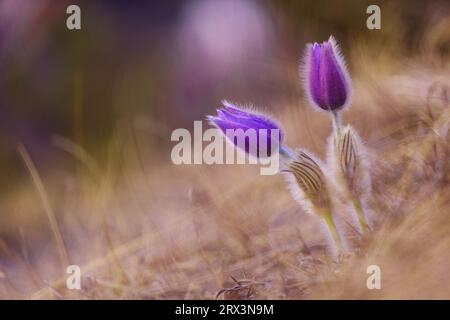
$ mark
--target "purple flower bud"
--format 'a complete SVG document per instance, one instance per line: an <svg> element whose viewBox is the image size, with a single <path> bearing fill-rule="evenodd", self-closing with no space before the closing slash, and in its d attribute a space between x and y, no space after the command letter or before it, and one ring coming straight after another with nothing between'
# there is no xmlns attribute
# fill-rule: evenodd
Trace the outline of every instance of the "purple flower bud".
<svg viewBox="0 0 450 320"><path fill-rule="evenodd" d="M306 93L312 105L314 105L323 110L336 111L341 110L350 104L351 88L350 78L345 63L335 39L331 36L328 41L321 44L316 43L312 44L308 44L305 59L305 72L304 77Z"/></svg>
<svg viewBox="0 0 450 320"><path fill-rule="evenodd" d="M223 101L224 108L217 109L217 116L208 116L207 118L211 124L220 129L227 138L236 146L240 148L247 153L257 157L271 156L272 149L277 150L281 146L284 136L281 127L277 122L266 115L238 107L226 101Z"/></svg>

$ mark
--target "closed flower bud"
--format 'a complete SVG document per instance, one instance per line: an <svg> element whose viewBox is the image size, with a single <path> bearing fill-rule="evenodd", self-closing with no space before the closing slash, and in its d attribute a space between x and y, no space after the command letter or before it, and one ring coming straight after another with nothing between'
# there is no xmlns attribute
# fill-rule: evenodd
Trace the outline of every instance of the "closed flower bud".
<svg viewBox="0 0 450 320"><path fill-rule="evenodd" d="M337 183L337 187L348 196L358 198L363 197L370 193L371 187L370 167L365 148L359 136L351 126L347 124L337 135L333 134L329 139L328 144L329 151L328 153L329 159L328 164L332 170Z"/></svg>
<svg viewBox="0 0 450 320"><path fill-rule="evenodd" d="M333 174L336 183L336 187L344 198L352 203L358 218L362 233L371 228L370 221L365 208L365 201L370 194L371 190L371 181L369 160L366 153L366 150L360 138L354 129L349 125L347 125L329 138L328 143L328 164Z"/></svg>
<svg viewBox="0 0 450 320"><path fill-rule="evenodd" d="M286 171L292 174L290 177L290 185L291 191L296 199L302 204L305 209L311 213L316 213L320 214L323 211L330 211L329 209L331 204L325 177L319 164L319 160L315 160L314 157L309 155L303 151L299 151L296 159L290 162Z"/></svg>
<svg viewBox="0 0 450 320"><path fill-rule="evenodd" d="M329 40L320 44L316 43L312 44L308 44L305 57L303 75L307 97L309 98L311 104L315 106L320 110L335 111L341 110L350 104L351 88L350 78L347 71L345 63L335 39L331 36Z"/></svg>
<svg viewBox="0 0 450 320"><path fill-rule="evenodd" d="M344 251L343 241L334 221L332 203L329 193L328 183L320 165L320 161L309 155L303 151L299 151L296 159L290 162L286 171L291 174L287 177L293 195L306 211L312 214L316 214L320 216L328 232L328 237L332 244L330 248L333 256L336 258L338 252Z"/></svg>

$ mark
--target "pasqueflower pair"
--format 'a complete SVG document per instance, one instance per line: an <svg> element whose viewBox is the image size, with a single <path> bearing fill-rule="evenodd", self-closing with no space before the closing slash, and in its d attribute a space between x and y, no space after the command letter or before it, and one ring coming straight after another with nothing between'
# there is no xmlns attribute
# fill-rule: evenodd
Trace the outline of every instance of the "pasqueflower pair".
<svg viewBox="0 0 450 320"><path fill-rule="evenodd" d="M341 110L349 105L351 93L349 76L337 45L332 36L328 41L321 44L316 43L308 45L304 61L303 75L307 97L313 106L320 110L329 111L333 113ZM274 141L283 149L284 135L281 126L269 116L242 108L225 101L223 103L224 107L217 110L217 116L208 116L209 121L225 133L227 129L241 129L245 130L250 129L265 129L269 130L274 129L279 129L281 133L279 141ZM250 152L247 148L246 152Z"/></svg>
<svg viewBox="0 0 450 320"><path fill-rule="evenodd" d="M329 113L333 121L333 134L329 141L328 161L332 163L328 167L330 171L325 174L322 163L312 154L303 150L294 152L285 145L285 135L280 124L267 115L237 106L225 101L222 108L217 110L217 116L208 116L209 121L225 134L227 130L243 129L266 130L278 129L280 133L278 141L270 141L270 135L264 135L263 139L269 139L266 145L276 144L280 154L286 158L288 162L287 171L294 196L307 211L320 215L327 226L338 250L343 250L343 242L336 226L333 213L333 204L328 181L331 177L336 182L337 190L352 202L359 219L359 228L362 233L368 229L368 224L362 208L363 200L370 187L370 177L364 162L364 149L354 129L349 126L342 128L341 123L341 112L350 105L351 91L350 78L343 58L333 37L330 37L328 41L321 43L308 44L301 71L306 94L310 103L315 109ZM261 154L259 148L251 152L245 143L244 151L257 157L270 156L270 154ZM327 174L332 176L327 179Z"/></svg>

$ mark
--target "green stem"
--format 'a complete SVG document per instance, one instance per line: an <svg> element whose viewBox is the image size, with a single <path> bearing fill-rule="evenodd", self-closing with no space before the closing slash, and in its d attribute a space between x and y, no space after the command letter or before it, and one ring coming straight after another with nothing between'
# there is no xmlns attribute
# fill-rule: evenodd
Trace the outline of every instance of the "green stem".
<svg viewBox="0 0 450 320"><path fill-rule="evenodd" d="M370 229L367 223L366 217L365 217L361 202L359 198L354 198L353 201L353 205L357 213L359 222L361 226L363 233L365 233L370 230Z"/></svg>
<svg viewBox="0 0 450 320"><path fill-rule="evenodd" d="M322 215L327 225L327 226L331 233L334 241L337 247L339 253L345 252L344 251L344 249L335 223L332 215L330 212L326 212Z"/></svg>

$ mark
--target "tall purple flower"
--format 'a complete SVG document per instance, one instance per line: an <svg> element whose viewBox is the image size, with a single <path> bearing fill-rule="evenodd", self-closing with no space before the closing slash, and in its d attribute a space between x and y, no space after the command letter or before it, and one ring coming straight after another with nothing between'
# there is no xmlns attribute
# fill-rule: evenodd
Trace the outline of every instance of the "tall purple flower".
<svg viewBox="0 0 450 320"><path fill-rule="evenodd" d="M271 156L271 150L277 150L283 144L284 134L280 125L268 116L260 113L243 109L232 104L227 101L222 101L224 107L217 109L217 116L207 116L210 123L220 129L227 138L236 146L255 157L260 157Z"/></svg>
<svg viewBox="0 0 450 320"><path fill-rule="evenodd" d="M306 91L308 97L312 104L322 110L333 111L341 110L350 104L351 86L350 80L343 57L340 53L339 48L334 38L330 36L329 40L320 44L316 43L312 44L308 44L305 59L305 72L304 76Z"/></svg>

